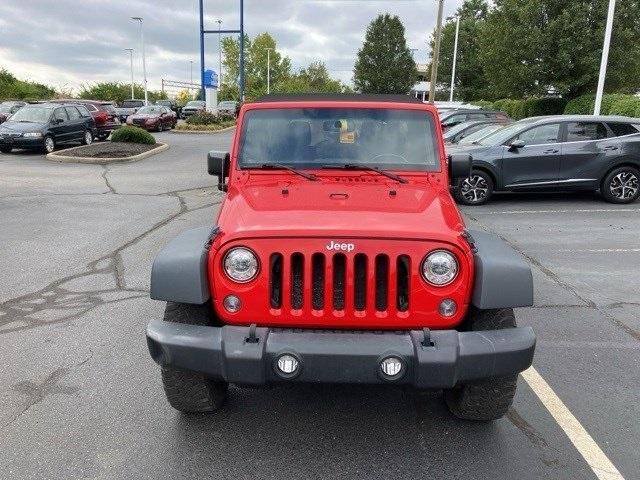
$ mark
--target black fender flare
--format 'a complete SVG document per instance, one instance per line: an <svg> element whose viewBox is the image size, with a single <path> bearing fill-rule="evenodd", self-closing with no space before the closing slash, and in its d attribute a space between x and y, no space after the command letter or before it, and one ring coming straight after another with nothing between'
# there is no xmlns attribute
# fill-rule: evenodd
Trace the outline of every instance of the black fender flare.
<svg viewBox="0 0 640 480"><path fill-rule="evenodd" d="M210 293L207 270L207 262L208 254L212 240L218 232L218 227L201 227L184 231L168 243L158 254L154 260L151 273L150 294L151 299L193 304L204 304L210 299Z"/></svg>
<svg viewBox="0 0 640 480"><path fill-rule="evenodd" d="M530 266L525 258L499 237L482 231L469 231L469 241L472 243L475 267L474 282L471 303L479 309L491 309L533 306L533 279Z"/></svg>

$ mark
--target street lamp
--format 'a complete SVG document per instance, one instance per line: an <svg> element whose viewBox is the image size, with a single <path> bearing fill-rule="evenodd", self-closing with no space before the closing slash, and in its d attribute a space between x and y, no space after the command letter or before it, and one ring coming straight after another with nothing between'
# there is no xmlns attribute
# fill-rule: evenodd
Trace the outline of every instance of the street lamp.
<svg viewBox="0 0 640 480"><path fill-rule="evenodd" d="M599 115L600 113L603 93L607 67L610 45L616 0L610 0L606 24L605 35L602 54L597 89L594 108L594 115Z"/></svg>
<svg viewBox="0 0 640 480"><path fill-rule="evenodd" d="M143 17L131 17L132 20L139 22L140 26L141 42L142 52L143 74L143 83L144 89L145 105L148 105L148 94L147 85L146 66L145 47L144 40L143 21Z"/></svg>
<svg viewBox="0 0 640 480"><path fill-rule="evenodd" d="M193 83L193 61L190 61L190 83Z"/></svg>
<svg viewBox="0 0 640 480"><path fill-rule="evenodd" d="M132 48L125 48L124 51L128 51L130 55L130 65L131 85L131 99L134 99L134 84L133 63L133 53L134 49Z"/></svg>
<svg viewBox="0 0 640 480"><path fill-rule="evenodd" d="M457 58L458 42L460 22L460 18L458 15L456 18L456 27L455 34L454 49L452 65L450 96L449 101L451 102L453 101L455 80L456 64Z"/></svg>
<svg viewBox="0 0 640 480"><path fill-rule="evenodd" d="M270 51L274 49L272 48L265 48L267 51L267 94L270 94Z"/></svg>
<svg viewBox="0 0 640 480"><path fill-rule="evenodd" d="M222 54L221 37L221 33L220 35L221 30L222 20L218 19L217 22L219 27L218 30L218 34L219 46L218 44L219 52L219 64L218 79L218 83L220 87L222 83Z"/></svg>

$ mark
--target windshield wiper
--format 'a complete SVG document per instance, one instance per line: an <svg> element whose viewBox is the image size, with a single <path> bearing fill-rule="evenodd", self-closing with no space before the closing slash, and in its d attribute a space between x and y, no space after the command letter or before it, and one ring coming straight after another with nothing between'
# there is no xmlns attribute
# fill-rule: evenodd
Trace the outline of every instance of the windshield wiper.
<svg viewBox="0 0 640 480"><path fill-rule="evenodd" d="M343 164L341 165L323 165L322 168L325 169L335 169L354 170L358 170L371 171L375 172L404 184L408 183L408 180L405 178L385 170L378 168L366 165L352 164Z"/></svg>
<svg viewBox="0 0 640 480"><path fill-rule="evenodd" d="M303 177L311 181L317 181L318 177L312 174L309 174L296 169L286 165L277 163L269 163L267 164L263 164L259 167L262 169L281 169L286 170Z"/></svg>

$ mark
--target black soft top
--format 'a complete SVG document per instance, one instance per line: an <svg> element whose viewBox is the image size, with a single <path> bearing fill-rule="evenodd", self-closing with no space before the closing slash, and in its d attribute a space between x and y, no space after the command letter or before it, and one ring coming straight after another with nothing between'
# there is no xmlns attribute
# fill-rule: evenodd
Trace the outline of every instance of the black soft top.
<svg viewBox="0 0 640 480"><path fill-rule="evenodd" d="M407 95L379 94L312 94L305 94L283 95L272 94L260 97L253 103L285 102L308 101L328 102L332 101L355 102L379 102L402 103L423 103L414 97Z"/></svg>

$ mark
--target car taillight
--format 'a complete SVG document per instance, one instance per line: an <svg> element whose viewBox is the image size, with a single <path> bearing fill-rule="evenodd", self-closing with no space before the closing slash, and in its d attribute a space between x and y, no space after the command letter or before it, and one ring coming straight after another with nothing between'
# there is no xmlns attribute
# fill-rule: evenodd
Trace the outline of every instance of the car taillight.
<svg viewBox="0 0 640 480"><path fill-rule="evenodd" d="M97 123L105 123L109 120L109 116L107 112L101 111L96 115L95 119Z"/></svg>

